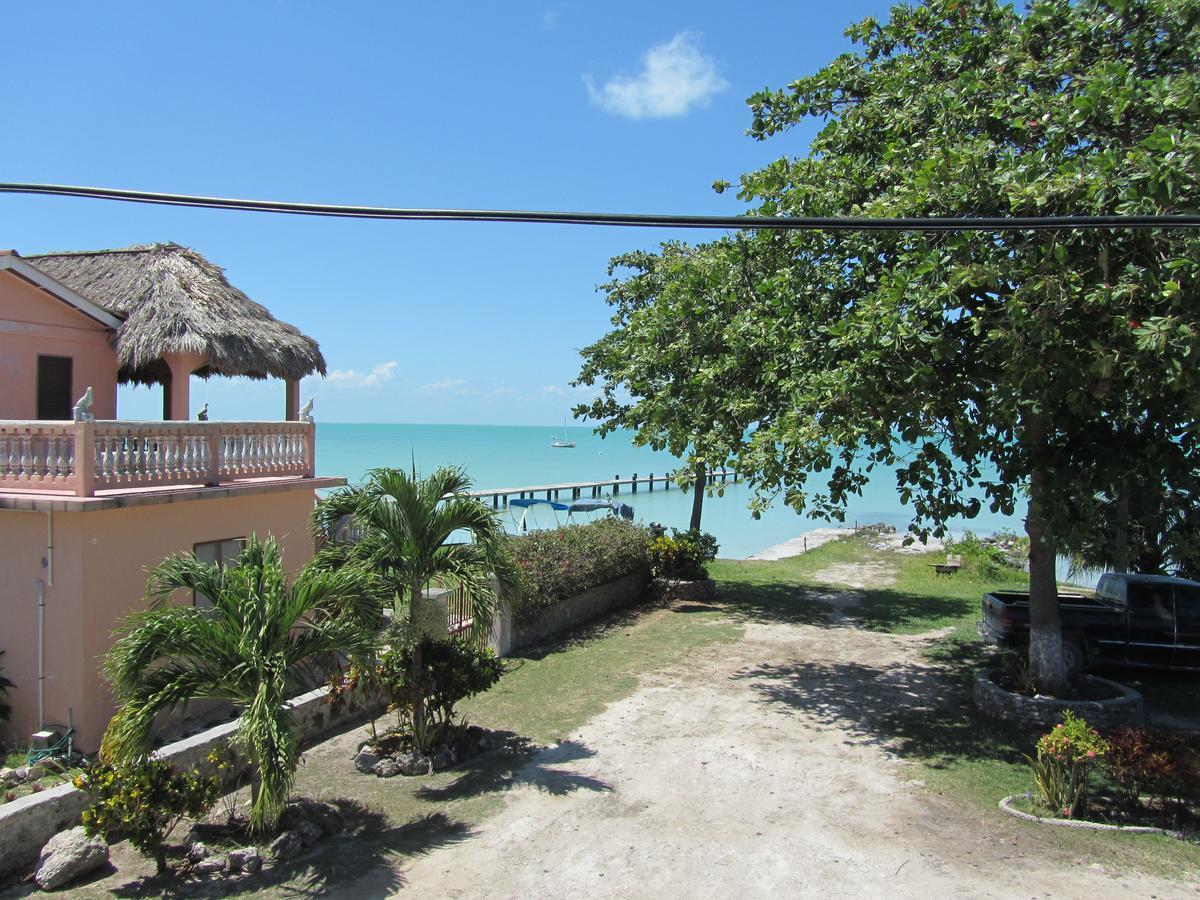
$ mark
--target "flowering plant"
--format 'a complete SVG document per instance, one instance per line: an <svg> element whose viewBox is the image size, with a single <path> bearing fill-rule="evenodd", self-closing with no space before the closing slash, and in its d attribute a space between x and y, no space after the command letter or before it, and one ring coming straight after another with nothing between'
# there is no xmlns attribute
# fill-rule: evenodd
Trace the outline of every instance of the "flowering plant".
<svg viewBox="0 0 1200 900"><path fill-rule="evenodd" d="M1056 814L1066 818L1072 818L1080 814L1086 806L1091 771L1108 750L1108 743L1081 718L1066 710L1063 714L1063 721L1038 740L1036 759L1028 757L1042 804Z"/></svg>

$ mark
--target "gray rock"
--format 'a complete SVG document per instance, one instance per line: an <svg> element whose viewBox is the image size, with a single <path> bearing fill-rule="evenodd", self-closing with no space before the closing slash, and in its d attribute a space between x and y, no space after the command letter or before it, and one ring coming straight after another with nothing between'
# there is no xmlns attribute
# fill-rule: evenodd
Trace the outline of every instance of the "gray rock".
<svg viewBox="0 0 1200 900"><path fill-rule="evenodd" d="M428 775L432 770L430 758L414 753L402 755L396 760L398 764L400 773L409 776Z"/></svg>
<svg viewBox="0 0 1200 900"><path fill-rule="evenodd" d="M432 759L433 768L436 770L443 770L452 767L457 762L456 755L452 749L447 747L441 747L434 755Z"/></svg>
<svg viewBox="0 0 1200 900"><path fill-rule="evenodd" d="M197 874L208 875L222 873L226 871L228 865L226 860L219 856L210 856L196 863L192 870Z"/></svg>
<svg viewBox="0 0 1200 900"><path fill-rule="evenodd" d="M362 749L354 758L353 762L357 771L364 774L369 774L373 771L375 766L380 760L379 755L367 749Z"/></svg>
<svg viewBox="0 0 1200 900"><path fill-rule="evenodd" d="M256 873L261 870L263 859L257 847L249 847L232 850L228 855L229 868L231 872L242 872L250 874Z"/></svg>
<svg viewBox="0 0 1200 900"><path fill-rule="evenodd" d="M388 757L381 760L374 765L373 771L376 776L383 778L388 778L396 776L402 772L402 768L400 762L396 759Z"/></svg>
<svg viewBox="0 0 1200 900"><path fill-rule="evenodd" d="M98 837L89 837L81 825L53 836L42 849L35 873L35 881L42 890L55 890L68 884L109 861L109 848L106 842Z"/></svg>
<svg viewBox="0 0 1200 900"><path fill-rule="evenodd" d="M197 863L212 857L213 852L207 845L202 842L194 839L188 846L187 858L194 863Z"/></svg>
<svg viewBox="0 0 1200 900"><path fill-rule="evenodd" d="M296 856L304 849L300 836L294 831L285 831L276 838L271 844L268 851L272 858L276 860L286 860Z"/></svg>
<svg viewBox="0 0 1200 900"><path fill-rule="evenodd" d="M315 823L308 820L304 820L296 827L295 832L300 838L302 845L306 848L310 848L316 845L324 835L322 829Z"/></svg>
<svg viewBox="0 0 1200 900"><path fill-rule="evenodd" d="M46 774L46 769L40 765L32 765L26 771L26 780L33 781L43 778Z"/></svg>
<svg viewBox="0 0 1200 900"><path fill-rule="evenodd" d="M309 798L300 798L289 804L289 808L295 808L299 810L304 818L319 826L324 835L331 835L340 832L344 827L344 818L336 806Z"/></svg>
<svg viewBox="0 0 1200 900"><path fill-rule="evenodd" d="M27 767L19 767L12 771L13 783L22 783L27 779L28 769Z"/></svg>

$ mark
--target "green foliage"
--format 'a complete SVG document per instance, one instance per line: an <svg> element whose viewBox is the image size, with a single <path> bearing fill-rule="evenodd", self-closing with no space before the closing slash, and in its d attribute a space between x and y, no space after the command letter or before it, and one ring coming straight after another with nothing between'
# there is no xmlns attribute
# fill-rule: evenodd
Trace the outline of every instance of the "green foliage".
<svg viewBox="0 0 1200 900"><path fill-rule="evenodd" d="M513 606L514 617L525 620L532 619L541 611L571 597L647 566L647 531L643 528L614 516L587 523L510 537L510 551L519 572L519 595Z"/></svg>
<svg viewBox="0 0 1200 900"><path fill-rule="evenodd" d="M387 639L412 652L406 688L418 750L429 750L424 692L426 680L422 649L430 630L422 593L432 583L463 589L472 604L471 640L482 641L489 635L498 601L511 599L516 593L517 574L498 515L479 500L468 495L471 482L462 469L442 466L427 477L390 468L373 469L361 486L339 489L317 503L312 526L323 546L312 564L317 568L335 571L346 565L364 566L384 585L396 613L396 624ZM452 536L465 531L470 537L468 542L451 542Z"/></svg>
<svg viewBox="0 0 1200 900"><path fill-rule="evenodd" d="M286 801L298 760L298 747L292 717L284 702L307 687L314 671L333 668L337 654L360 655L371 652L381 612L379 588L369 574L355 565L329 571L307 567L289 585L280 549L274 539L251 536L238 560L224 568L200 562L191 554L167 558L150 573L147 590L152 606L128 618L124 634L109 651L104 665L119 705L101 744L101 758L113 764L132 764L147 756L155 717L201 698L230 700L242 708L236 740L256 770L249 827L257 832L273 829ZM201 593L211 599L212 609L168 605L169 598L178 590Z"/></svg>
<svg viewBox="0 0 1200 900"><path fill-rule="evenodd" d="M972 567L986 577L996 577L1006 570L1014 568L1006 553L993 543L985 542L970 531L966 531L961 539L945 541L945 547L948 554L960 555L963 559L964 567Z"/></svg>
<svg viewBox="0 0 1200 900"><path fill-rule="evenodd" d="M1104 765L1128 807L1137 807L1142 794L1149 793L1157 799L1161 808L1165 809L1170 798L1200 799L1200 747L1195 736L1179 733L1150 730L1135 726L1124 726L1107 735L1108 748L1104 756Z"/></svg>
<svg viewBox="0 0 1200 900"><path fill-rule="evenodd" d="M714 535L696 530L684 531L673 529L674 534L670 536L662 535L650 541L647 552L652 575L656 577L689 580L699 580L707 577L706 563L716 558L718 545Z"/></svg>
<svg viewBox="0 0 1200 900"><path fill-rule="evenodd" d="M158 873L166 872L165 838L184 816L199 820L215 804L220 794L220 782L217 776L202 776L192 772L176 772L167 761L148 758L131 763L114 765L97 762L90 765L74 780L75 786L89 793L91 804L82 814L82 822L89 835L116 836L127 838L140 852L155 857Z"/></svg>
<svg viewBox="0 0 1200 900"><path fill-rule="evenodd" d="M4 702L7 697L8 691L16 687L12 681L0 674L0 722L4 722L8 721L11 715L11 707L8 703ZM4 651L0 651L0 656L4 656Z"/></svg>
<svg viewBox="0 0 1200 900"><path fill-rule="evenodd" d="M1036 759L1026 757L1031 767L1041 803L1056 815L1069 818L1082 814L1086 807L1091 773L1098 761L1103 758L1108 748L1107 742L1081 718L1077 718L1069 709L1063 712L1063 722L1039 739Z"/></svg>

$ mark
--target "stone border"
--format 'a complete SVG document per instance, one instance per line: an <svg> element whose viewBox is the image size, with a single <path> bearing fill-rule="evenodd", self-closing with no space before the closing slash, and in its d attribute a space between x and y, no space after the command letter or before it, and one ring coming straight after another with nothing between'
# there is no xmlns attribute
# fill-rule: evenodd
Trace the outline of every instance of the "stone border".
<svg viewBox="0 0 1200 900"><path fill-rule="evenodd" d="M1183 840L1187 838L1182 833L1168 829L1150 826L1117 825L1079 820L1043 817L1021 811L1013 807L1011 803L1022 795L1010 795L999 801L999 808L1007 814L1022 820L1040 824L1085 830L1122 832L1132 834L1160 834Z"/></svg>
<svg viewBox="0 0 1200 900"><path fill-rule="evenodd" d="M1048 729L1061 722L1063 711L1069 710L1087 721L1089 725L1101 730L1124 724L1138 724L1144 719L1144 703L1141 693L1117 682L1095 676L1082 676L1091 684L1110 688L1118 696L1103 700L1067 700L1039 697L1028 697L1005 690L992 680L1001 670L994 668L985 670L976 676L972 692L975 705L987 715L1033 727Z"/></svg>
<svg viewBox="0 0 1200 900"><path fill-rule="evenodd" d="M651 593L657 598L660 603L669 603L676 600L689 600L702 601L715 600L718 596L715 582L710 578L706 577L702 579L690 580L657 578L652 581L650 587Z"/></svg>
<svg viewBox="0 0 1200 900"><path fill-rule="evenodd" d="M33 867L44 844L58 832L79 824L88 800L87 794L68 782L46 790L25 796L0 806L0 886L11 876ZM289 701L301 741L309 741L343 725L354 721L369 711L368 705L347 700L335 708L327 701L329 688L321 686ZM212 772L207 757L213 749L226 746L239 724L235 720L167 745L154 752L156 757L170 760L175 767L206 773Z"/></svg>
<svg viewBox="0 0 1200 900"><path fill-rule="evenodd" d="M576 626L616 609L630 605L642 599L649 579L649 571L642 569L598 586L539 611L532 620L514 620L510 611L506 609L495 618L489 644L497 656L504 657L523 648L537 644L571 630Z"/></svg>

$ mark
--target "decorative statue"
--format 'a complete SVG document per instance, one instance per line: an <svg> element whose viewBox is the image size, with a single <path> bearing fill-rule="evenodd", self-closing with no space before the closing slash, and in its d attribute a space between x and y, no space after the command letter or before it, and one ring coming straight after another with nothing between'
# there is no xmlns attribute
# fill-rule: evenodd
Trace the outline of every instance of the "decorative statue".
<svg viewBox="0 0 1200 900"><path fill-rule="evenodd" d="M314 405L314 398L310 397L299 413L299 421L311 423L313 422L312 412Z"/></svg>
<svg viewBox="0 0 1200 900"><path fill-rule="evenodd" d="M75 422L83 422L94 421L94 417L92 413L93 397L93 386L88 386L82 397L75 404L73 417Z"/></svg>
<svg viewBox="0 0 1200 900"><path fill-rule="evenodd" d="M208 403L206 402L198 412L197 415L197 421L208 421L209 417L208 410Z"/></svg>

